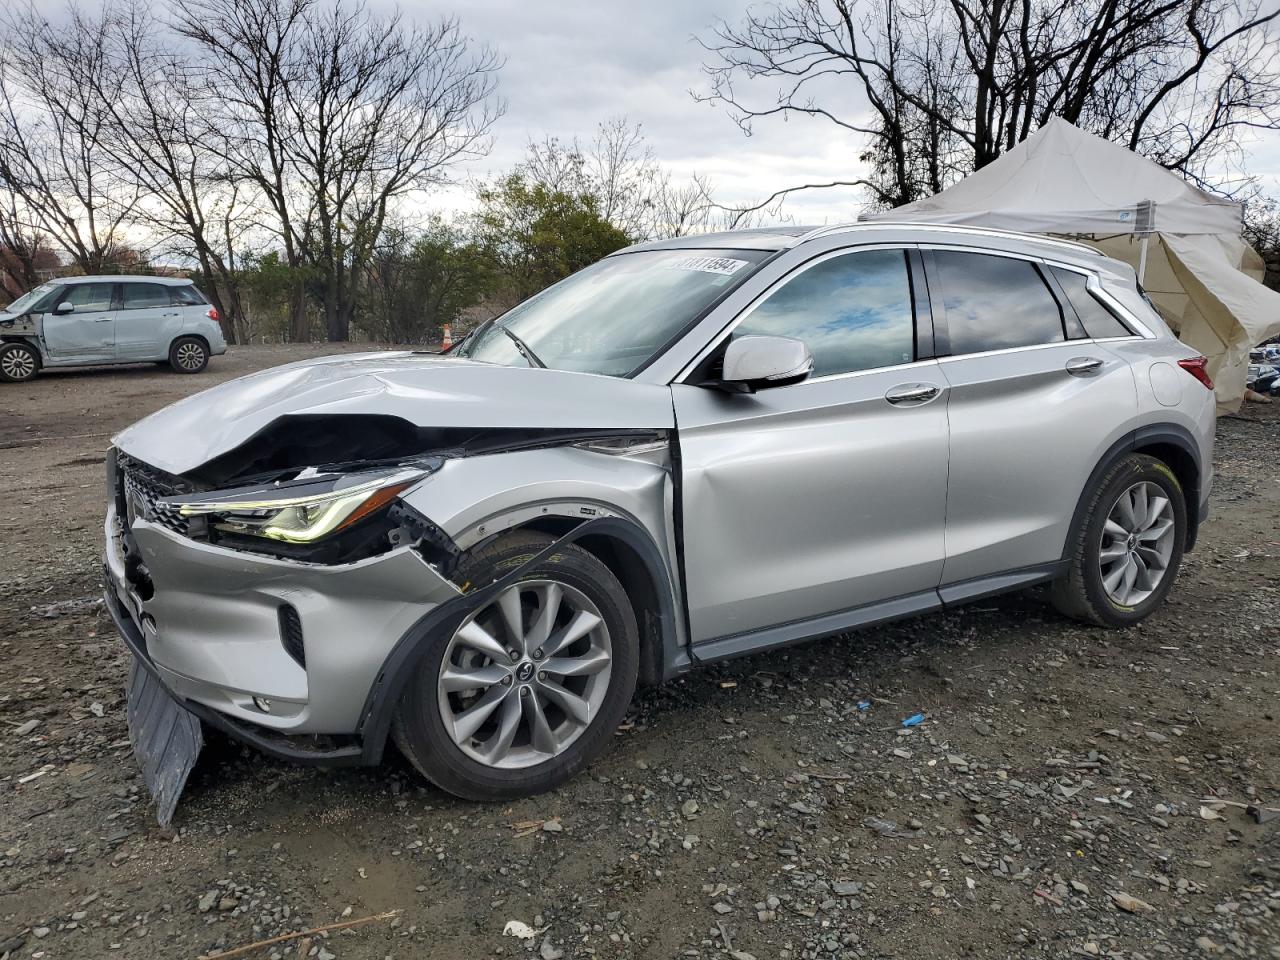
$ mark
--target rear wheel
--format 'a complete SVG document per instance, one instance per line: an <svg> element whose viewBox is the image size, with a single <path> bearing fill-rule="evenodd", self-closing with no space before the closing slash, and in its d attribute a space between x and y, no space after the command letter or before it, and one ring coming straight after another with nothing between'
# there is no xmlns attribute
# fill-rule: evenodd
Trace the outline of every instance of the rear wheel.
<svg viewBox="0 0 1280 960"><path fill-rule="evenodd" d="M1181 484L1166 463L1149 456L1133 453L1110 467L1093 491L1084 515L1069 542L1068 573L1052 585L1051 599L1057 609L1068 616L1099 625L1121 627L1143 620L1162 602L1174 582L1184 550L1187 525L1185 500Z"/></svg>
<svg viewBox="0 0 1280 960"><path fill-rule="evenodd" d="M28 344L20 342L13 342L0 345L0 379L9 382L23 382L36 377L40 367L40 360L38 352Z"/></svg>
<svg viewBox="0 0 1280 960"><path fill-rule="evenodd" d="M169 357L169 365L178 372L190 374L199 373L206 367L209 359L209 351L207 345L197 337L179 337L171 346Z"/></svg>
<svg viewBox="0 0 1280 960"><path fill-rule="evenodd" d="M527 571L521 579L471 615L452 635L433 638L398 708L393 734L402 752L432 783L467 799L500 800L547 791L568 780L600 752L623 717L635 688L638 665L638 635L634 614L622 586L604 563L580 547L567 546ZM473 553L460 568L458 579L480 586L495 581L552 543L552 537L519 531Z"/></svg>

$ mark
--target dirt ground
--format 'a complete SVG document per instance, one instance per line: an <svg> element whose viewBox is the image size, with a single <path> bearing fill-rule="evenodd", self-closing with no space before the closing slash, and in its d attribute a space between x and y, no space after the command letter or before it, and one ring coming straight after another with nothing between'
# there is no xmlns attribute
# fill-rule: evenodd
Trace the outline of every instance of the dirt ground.
<svg viewBox="0 0 1280 960"><path fill-rule="evenodd" d="M111 433L160 406L231 376L321 351L315 347L238 348L195 378L148 366L50 374L25 385L0 385L0 538L6 572L0 585L0 958L190 958L333 922L394 913L364 925L257 949L249 958L708 958L1280 956L1280 817L1258 824L1242 805L1280 806L1280 404L1221 420L1212 513L1166 607L1137 629L1110 633L1064 622L1034 593L1003 597L954 612L729 663L640 694L609 752L579 779L555 793L505 806L459 802L426 785L395 755L378 770L319 770L270 761L226 740L214 740L193 776L171 831L159 830L128 745L122 693L128 658L97 601L105 452ZM502 935L510 919L534 929L531 940ZM928 719L911 730L900 722L920 710Z"/></svg>

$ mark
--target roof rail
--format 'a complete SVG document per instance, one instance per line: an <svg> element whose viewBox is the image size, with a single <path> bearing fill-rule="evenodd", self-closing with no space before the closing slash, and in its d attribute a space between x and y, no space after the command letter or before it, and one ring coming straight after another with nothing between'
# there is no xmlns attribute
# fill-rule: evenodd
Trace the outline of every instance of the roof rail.
<svg viewBox="0 0 1280 960"><path fill-rule="evenodd" d="M917 229L978 236L1003 237L1071 249L1101 257L1106 255L1096 248L1080 242L1039 234L1033 234L995 228L955 224L941 224L922 222L860 221L850 223L821 227L807 233L798 239L797 245L821 237L846 232L857 232L875 229Z"/></svg>

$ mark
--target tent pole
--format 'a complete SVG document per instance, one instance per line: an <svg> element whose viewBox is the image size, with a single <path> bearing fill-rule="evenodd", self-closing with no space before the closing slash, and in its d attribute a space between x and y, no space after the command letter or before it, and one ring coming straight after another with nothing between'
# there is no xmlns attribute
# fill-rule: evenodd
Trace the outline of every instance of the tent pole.
<svg viewBox="0 0 1280 960"><path fill-rule="evenodd" d="M1140 255L1137 273L1137 279L1140 284L1144 282L1148 251L1148 235L1143 235L1141 239L1140 248Z"/></svg>

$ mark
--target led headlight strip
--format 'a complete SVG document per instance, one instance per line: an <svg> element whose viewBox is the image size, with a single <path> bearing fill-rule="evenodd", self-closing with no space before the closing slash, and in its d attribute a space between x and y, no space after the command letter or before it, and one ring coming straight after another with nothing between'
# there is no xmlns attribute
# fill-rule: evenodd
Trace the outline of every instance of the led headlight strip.
<svg viewBox="0 0 1280 960"><path fill-rule="evenodd" d="M217 529L292 543L310 543L351 526L385 506L398 495L426 475L428 471L415 469L383 473L369 479L339 487L350 476L337 476L295 483L285 486L267 486L207 495L199 498L183 497L168 498L165 502L178 510L182 517L208 516Z"/></svg>

